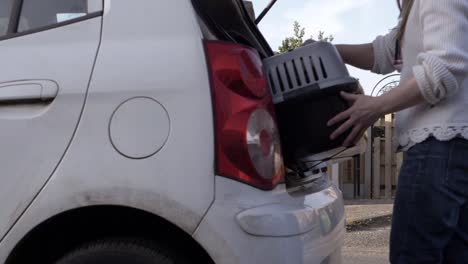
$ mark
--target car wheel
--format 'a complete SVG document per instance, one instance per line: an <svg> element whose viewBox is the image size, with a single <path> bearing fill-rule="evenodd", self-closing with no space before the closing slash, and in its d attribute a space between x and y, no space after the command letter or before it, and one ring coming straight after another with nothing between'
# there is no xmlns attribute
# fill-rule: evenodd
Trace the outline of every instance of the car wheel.
<svg viewBox="0 0 468 264"><path fill-rule="evenodd" d="M58 264L173 264L183 264L190 263L182 259L180 259L172 253L172 254L153 244L145 241L131 240L104 240L86 245L75 250L65 256L60 260L55 263Z"/></svg>

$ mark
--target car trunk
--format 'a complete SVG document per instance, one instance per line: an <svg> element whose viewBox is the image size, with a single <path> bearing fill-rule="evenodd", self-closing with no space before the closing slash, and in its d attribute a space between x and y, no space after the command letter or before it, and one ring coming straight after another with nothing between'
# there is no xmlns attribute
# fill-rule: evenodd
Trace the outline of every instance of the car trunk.
<svg viewBox="0 0 468 264"><path fill-rule="evenodd" d="M270 58L275 54L256 25L252 16L251 4L245 5L244 1L238 0L192 0L195 8L199 16L203 23L209 30L215 39L245 45L256 49L263 60ZM312 161L307 168L296 168L289 170L286 176L286 183L290 191L300 195L306 192L312 192L319 191L331 184L328 178L327 167L330 163L339 161L361 153L366 149L362 142L354 148L346 150L342 149L325 151L314 155L310 155L307 159ZM298 169L302 172L298 173Z"/></svg>

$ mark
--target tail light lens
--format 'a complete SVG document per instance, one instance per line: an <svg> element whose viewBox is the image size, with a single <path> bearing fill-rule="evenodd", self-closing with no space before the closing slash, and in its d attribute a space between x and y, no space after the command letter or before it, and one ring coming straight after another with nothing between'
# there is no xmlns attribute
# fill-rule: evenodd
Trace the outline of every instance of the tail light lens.
<svg viewBox="0 0 468 264"><path fill-rule="evenodd" d="M211 77L215 122L217 174L243 182L262 189L273 189L284 176L283 162L278 130L275 118L271 96L267 89L267 83L262 70L262 62L257 52L251 48L236 44L217 41L205 41L205 45Z"/></svg>

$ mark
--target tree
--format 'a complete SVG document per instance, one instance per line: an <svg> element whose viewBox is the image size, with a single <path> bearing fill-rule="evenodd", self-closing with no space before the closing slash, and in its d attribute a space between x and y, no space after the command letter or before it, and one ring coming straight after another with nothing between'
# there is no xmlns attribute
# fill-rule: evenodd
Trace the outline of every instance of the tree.
<svg viewBox="0 0 468 264"><path fill-rule="evenodd" d="M286 52L293 49L300 47L303 43L303 38L305 35L305 29L300 26L299 22L295 21L293 26L294 28L294 36L285 38L282 42L282 44L279 48L279 52L282 53Z"/></svg>
<svg viewBox="0 0 468 264"><path fill-rule="evenodd" d="M295 49L301 46L304 42L305 30L299 23L300 22L295 21L293 25L294 29L294 34L292 37L288 37L286 38L282 41L282 45L278 48L280 53L289 52L287 51ZM318 41L332 42L334 40L334 36L332 35L325 36L325 32L323 31L319 31L317 38ZM313 35L310 39L314 39Z"/></svg>

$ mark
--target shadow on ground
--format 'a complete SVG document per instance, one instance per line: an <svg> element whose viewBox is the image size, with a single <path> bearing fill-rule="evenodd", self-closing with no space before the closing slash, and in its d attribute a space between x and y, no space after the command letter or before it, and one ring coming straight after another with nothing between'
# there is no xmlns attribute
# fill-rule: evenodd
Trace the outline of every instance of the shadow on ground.
<svg viewBox="0 0 468 264"><path fill-rule="evenodd" d="M391 221L392 215L385 215L387 216L382 216L370 219L367 219L354 222L346 226L347 232L369 231L381 228L389 227L391 225Z"/></svg>

